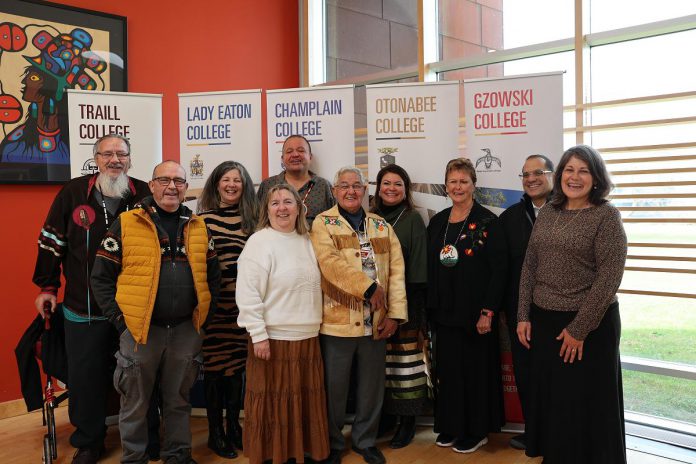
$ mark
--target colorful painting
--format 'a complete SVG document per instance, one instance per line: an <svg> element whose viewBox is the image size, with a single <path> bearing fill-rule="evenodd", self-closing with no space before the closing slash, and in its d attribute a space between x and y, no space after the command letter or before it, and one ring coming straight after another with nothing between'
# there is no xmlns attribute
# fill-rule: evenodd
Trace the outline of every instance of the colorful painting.
<svg viewBox="0 0 696 464"><path fill-rule="evenodd" d="M125 18L56 4L21 0L4 0L0 6L0 97L0 183L62 183L70 178L69 132L67 104L69 89L96 90L126 90L126 27Z"/></svg>

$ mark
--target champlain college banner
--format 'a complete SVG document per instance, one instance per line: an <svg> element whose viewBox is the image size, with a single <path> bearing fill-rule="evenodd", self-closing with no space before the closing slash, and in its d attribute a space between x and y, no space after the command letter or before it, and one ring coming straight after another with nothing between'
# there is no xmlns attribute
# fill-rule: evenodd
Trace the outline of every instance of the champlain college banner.
<svg viewBox="0 0 696 464"><path fill-rule="evenodd" d="M94 142L99 138L110 133L116 133L129 139L131 146L131 165L128 175L143 180L150 180L154 166L162 161L162 94L149 94L74 90L70 89L68 93L68 109L69 113L71 178L96 172L97 168L92 151Z"/></svg>
<svg viewBox="0 0 696 464"><path fill-rule="evenodd" d="M559 160L563 151L562 72L553 73L469 80L464 81L466 126L466 153L475 166L477 174L478 200L498 214L508 207L518 202L523 192L519 175L525 159L532 154L543 154L555 162Z"/></svg>
<svg viewBox="0 0 696 464"><path fill-rule="evenodd" d="M225 161L235 161L240 163L246 168L255 184L260 184L262 176L262 150L261 89L249 90L179 94L180 162L187 172L189 183L187 194L188 206L195 210L195 203L210 173L220 164Z"/></svg>
<svg viewBox="0 0 696 464"><path fill-rule="evenodd" d="M444 171L447 161L458 156L459 81L444 82L370 85L366 86L367 108L368 161L368 175L372 185L380 169L389 164L397 164L407 171L412 181L413 198L419 209L427 218L449 205L444 189ZM370 192L376 191L373 184Z"/></svg>
<svg viewBox="0 0 696 464"><path fill-rule="evenodd" d="M332 182L334 175L340 167L355 165L354 134L354 85L342 85L310 88L271 90L267 91L268 174L272 176L280 173L282 169L281 162L282 143L289 135L303 135L311 144L313 155L310 170Z"/></svg>

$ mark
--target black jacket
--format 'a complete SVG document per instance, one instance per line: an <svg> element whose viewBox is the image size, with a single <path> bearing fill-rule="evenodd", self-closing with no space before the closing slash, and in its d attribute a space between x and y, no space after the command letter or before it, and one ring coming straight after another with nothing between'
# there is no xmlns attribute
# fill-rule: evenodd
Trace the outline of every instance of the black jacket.
<svg viewBox="0 0 696 464"><path fill-rule="evenodd" d="M95 198L95 182L98 175L89 175L73 179L66 183L55 198L39 235L38 244L38 252L33 281L40 288L42 293L57 295L61 282L61 268L65 279L64 304L72 311L84 316L88 316L88 302L87 293L89 282L89 275L93 267L96 251L108 228L102 203ZM116 215L133 208L142 198L150 194L148 183L129 177L129 195L121 201ZM102 312L95 300L94 295L89 296L91 316L101 316ZM109 225L113 224L116 218L107 213Z"/></svg>
<svg viewBox="0 0 696 464"><path fill-rule="evenodd" d="M428 235L427 257L428 261L428 285L427 306L429 319L437 323L453 327L463 327L474 333L481 309L486 308L498 312L503 288L502 269L488 251L488 240L495 234L497 218L493 213L475 201L461 239L455 244L460 258L457 264L445 272L439 260L439 253L443 246L443 239L451 208L447 208L434 216L427 227Z"/></svg>
<svg viewBox="0 0 696 464"><path fill-rule="evenodd" d="M508 323L516 327L519 291L520 276L533 226L535 219L534 209L530 198L525 193L519 202L505 210L498 219L497 232L491 239L491 251L495 260L501 263L505 270L505 276L504 295L501 309L505 312Z"/></svg>
<svg viewBox="0 0 696 464"><path fill-rule="evenodd" d="M25 400L28 412L41 408L43 403L43 391L41 375L37 359L36 346L37 342L41 342L41 350L39 354L44 372L68 385L67 355L65 348L64 321L61 305L57 305L55 312L51 314L50 329L46 331L43 317L38 314L22 336L15 350L19 372L22 394Z"/></svg>

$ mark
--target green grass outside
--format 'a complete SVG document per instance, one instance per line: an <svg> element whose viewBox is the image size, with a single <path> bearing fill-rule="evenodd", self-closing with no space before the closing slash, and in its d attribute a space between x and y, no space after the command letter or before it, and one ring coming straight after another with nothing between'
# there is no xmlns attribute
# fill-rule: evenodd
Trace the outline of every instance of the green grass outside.
<svg viewBox="0 0 696 464"><path fill-rule="evenodd" d="M696 365L696 300L683 298L657 297L619 294L622 323L621 354ZM696 382L688 380L623 370L624 396L625 406L627 410L696 424ZM693 243L696 236L696 227L674 226L669 223L657 227L641 227L639 231L634 229L629 231L629 242L653 242ZM654 288L656 281L654 273L636 273L644 277L645 285L636 288ZM694 287L681 289L685 293L694 293Z"/></svg>

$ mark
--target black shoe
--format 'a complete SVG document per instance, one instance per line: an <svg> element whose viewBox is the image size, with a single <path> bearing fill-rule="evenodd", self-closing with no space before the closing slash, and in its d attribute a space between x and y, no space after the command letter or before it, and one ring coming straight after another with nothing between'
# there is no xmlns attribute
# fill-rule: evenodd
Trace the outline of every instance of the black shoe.
<svg viewBox="0 0 696 464"><path fill-rule="evenodd" d="M487 437L479 438L481 437L466 437L464 438L457 439L453 447L453 451L466 454L475 452L478 449L488 443Z"/></svg>
<svg viewBox="0 0 696 464"><path fill-rule="evenodd" d="M91 448L81 448L76 451L74 455L72 460L72 464L96 464L101 456L103 455L105 450L103 446L99 447Z"/></svg>
<svg viewBox="0 0 696 464"><path fill-rule="evenodd" d="M365 461L369 464L385 464L386 460L384 456L380 450L376 447L358 448L356 446L352 446L353 451L361 455Z"/></svg>
<svg viewBox="0 0 696 464"><path fill-rule="evenodd" d="M397 430L389 445L393 449L399 449L407 446L414 439L416 428L415 416L402 416Z"/></svg>
<svg viewBox="0 0 696 464"><path fill-rule="evenodd" d="M166 459L165 464L198 464L192 457L190 448L182 451L179 455L175 456L171 456Z"/></svg>
<svg viewBox="0 0 696 464"><path fill-rule="evenodd" d="M444 433L440 433L437 438L436 441L436 445L442 447L450 447L454 444L456 440L454 436Z"/></svg>
<svg viewBox="0 0 696 464"><path fill-rule="evenodd" d="M525 450L526 448L526 436L524 433L515 436L510 439L510 446L515 449L520 450Z"/></svg>
<svg viewBox="0 0 696 464"><path fill-rule="evenodd" d="M223 431L219 429L215 431L213 430L209 430L208 448L212 450L216 454L221 457L229 459L233 459L239 457L234 448L227 440L225 436L222 432Z"/></svg>
<svg viewBox="0 0 696 464"><path fill-rule="evenodd" d="M339 464L341 463L342 455L343 451L341 450L331 449L328 457L322 461L321 460L322 464Z"/></svg>

